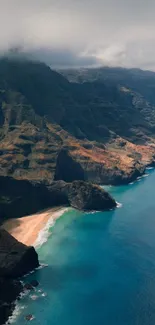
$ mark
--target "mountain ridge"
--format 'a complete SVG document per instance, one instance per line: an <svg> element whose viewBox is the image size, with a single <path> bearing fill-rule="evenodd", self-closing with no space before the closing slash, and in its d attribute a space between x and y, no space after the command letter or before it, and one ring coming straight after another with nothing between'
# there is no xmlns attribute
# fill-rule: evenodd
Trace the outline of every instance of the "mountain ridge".
<svg viewBox="0 0 155 325"><path fill-rule="evenodd" d="M0 175L12 176L18 179L25 179L42 182L49 184L55 179L58 158L61 151L65 149L73 165L79 164L82 170L83 180L104 184L120 184L127 183L144 173L146 166L154 164L155 156L155 141L154 137L155 123L155 107L147 100L143 94L127 88L126 84L122 85L115 81L106 83L101 80L93 81L87 80L83 83L74 83L67 80L67 74L65 77L41 63L27 60L15 60L3 58L0 62ZM76 171L73 170L72 178L76 180Z"/></svg>

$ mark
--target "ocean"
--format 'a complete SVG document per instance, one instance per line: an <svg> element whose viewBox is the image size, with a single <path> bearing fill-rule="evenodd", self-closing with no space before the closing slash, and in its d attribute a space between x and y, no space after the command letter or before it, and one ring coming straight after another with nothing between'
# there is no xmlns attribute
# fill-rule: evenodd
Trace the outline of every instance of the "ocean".
<svg viewBox="0 0 155 325"><path fill-rule="evenodd" d="M155 319L155 170L148 170L148 177L143 177L135 182L126 186L106 187L109 191L120 204L118 209L107 212L84 213L70 209L58 220L54 226L49 228L49 236L43 239L43 244L37 248L40 260L46 266L23 279L27 282L36 278L40 284L35 291L28 294L17 304L16 311L12 320L17 325L26 325L25 315L32 314L35 318L30 322L35 325L155 325Z"/></svg>

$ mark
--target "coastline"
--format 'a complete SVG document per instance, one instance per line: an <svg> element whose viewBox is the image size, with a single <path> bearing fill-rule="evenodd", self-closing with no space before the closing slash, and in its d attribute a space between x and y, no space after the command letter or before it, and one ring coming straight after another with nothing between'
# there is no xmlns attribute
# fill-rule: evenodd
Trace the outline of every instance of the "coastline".
<svg viewBox="0 0 155 325"><path fill-rule="evenodd" d="M68 208L60 207L55 207L32 215L26 216L19 218L15 218L5 221L1 227L2 228L6 230L14 237L19 241L26 245L30 246L34 245L33 246L37 247L41 245L47 240L49 227L54 225L55 221L65 212L66 212Z"/></svg>
<svg viewBox="0 0 155 325"><path fill-rule="evenodd" d="M49 228L53 226L56 220L61 216L68 210L68 207L64 207L60 206L59 207L55 207L40 211L40 212L30 215L19 218L12 218L7 220L2 224L1 228L5 229L6 230L14 237L19 241L26 245L30 246L34 246L36 248L40 247L42 244L46 242L49 235ZM132 182L128 183L128 185L134 184L134 182L139 181L144 177L146 177L150 174L146 174L146 171L152 170L155 168L151 166L150 167L146 167L145 171L142 175L138 177ZM107 187L107 185L102 185L102 189ZM117 208L122 206L117 202ZM113 185L109 185L108 186L112 186Z"/></svg>

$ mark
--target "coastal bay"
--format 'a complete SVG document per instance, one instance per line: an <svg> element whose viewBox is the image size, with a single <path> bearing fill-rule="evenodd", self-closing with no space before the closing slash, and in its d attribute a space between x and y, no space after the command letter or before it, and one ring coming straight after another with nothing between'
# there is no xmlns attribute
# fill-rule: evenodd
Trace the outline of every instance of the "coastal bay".
<svg viewBox="0 0 155 325"><path fill-rule="evenodd" d="M8 219L2 226L2 228L6 230L14 237L19 241L26 245L31 246L29 245L34 245L36 246L40 244L39 239L39 233L47 229L54 224L54 222L68 209L59 207L60 208L57 207L50 209L28 216L27 216L20 218ZM43 241L42 237L40 240Z"/></svg>
<svg viewBox="0 0 155 325"><path fill-rule="evenodd" d="M65 212L64 216L57 221L54 227L48 228L51 235L37 250L41 262L49 266L39 270L34 274L29 275L24 281L38 280L40 284L38 288L18 303L16 315L14 321L16 325L26 324L25 315L30 314L34 315L33 325L59 324L92 325L96 323L114 325L138 325L154 324L155 301L154 297L155 287L154 273L155 269L154 254L155 249L154 228L154 214L155 208L153 192L155 177L155 170L150 170L146 176L131 184L119 187L109 186L108 190L121 205L115 211L86 213L71 209Z"/></svg>

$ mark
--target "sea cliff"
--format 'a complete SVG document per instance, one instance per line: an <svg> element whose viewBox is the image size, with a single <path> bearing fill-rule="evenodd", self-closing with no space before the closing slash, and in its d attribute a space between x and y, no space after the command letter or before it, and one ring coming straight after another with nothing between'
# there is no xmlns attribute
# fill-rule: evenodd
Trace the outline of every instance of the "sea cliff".
<svg viewBox="0 0 155 325"><path fill-rule="evenodd" d="M29 247L19 242L6 231L4 229L0 229L0 324L4 324L10 315L11 315L15 305L15 301L19 296L23 289L21 282L20 282L18 278L26 274L39 266L38 255L33 247Z"/></svg>

